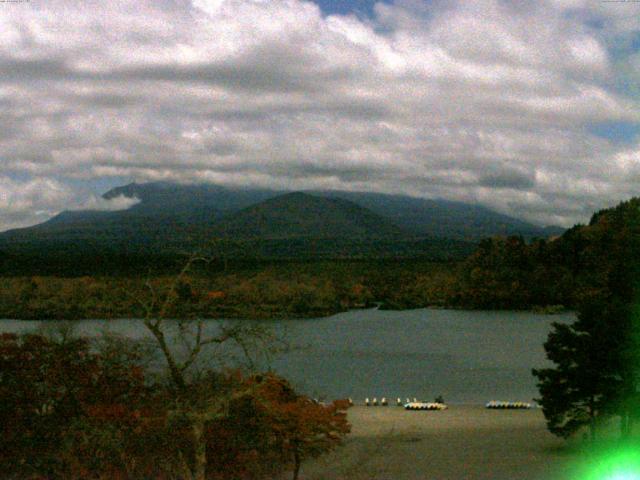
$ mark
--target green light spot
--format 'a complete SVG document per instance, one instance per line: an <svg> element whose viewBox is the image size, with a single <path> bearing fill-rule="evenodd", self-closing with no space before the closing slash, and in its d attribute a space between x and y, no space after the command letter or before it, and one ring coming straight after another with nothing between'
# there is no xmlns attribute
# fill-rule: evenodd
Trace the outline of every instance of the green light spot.
<svg viewBox="0 0 640 480"><path fill-rule="evenodd" d="M578 476L576 480L640 480L640 451L636 448L622 448L624 449L613 450L602 452L586 464L583 464L581 470L582 474Z"/></svg>
<svg viewBox="0 0 640 480"><path fill-rule="evenodd" d="M620 473L615 473L607 478L606 480L640 480L640 474L631 472L618 472Z"/></svg>

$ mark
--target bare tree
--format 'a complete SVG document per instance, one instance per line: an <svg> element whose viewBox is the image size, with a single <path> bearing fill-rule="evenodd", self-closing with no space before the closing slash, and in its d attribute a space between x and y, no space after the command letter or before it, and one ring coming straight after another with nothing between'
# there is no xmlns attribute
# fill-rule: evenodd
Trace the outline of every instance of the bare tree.
<svg viewBox="0 0 640 480"><path fill-rule="evenodd" d="M205 429L207 423L225 415L233 396L231 391L216 389L212 382L194 380L193 369L199 360L215 361L211 346L226 346L240 350L246 366L254 367L255 357L258 353L268 354L286 348L286 343L263 325L251 321L219 322L215 334L205 333L205 322L202 318L192 319L177 319L170 321L178 326L178 338L182 343L182 350L168 333L168 315L179 300L178 289L196 262L209 262L205 257L192 256L179 273L172 280L165 292L159 292L149 279L145 283L149 298L133 298L143 307L145 314L143 323L153 336L167 364L175 404L173 415L187 421L191 429L193 452L193 458L190 462L184 455L181 461L181 476L186 480L205 480L207 463ZM235 392L239 395L247 392Z"/></svg>

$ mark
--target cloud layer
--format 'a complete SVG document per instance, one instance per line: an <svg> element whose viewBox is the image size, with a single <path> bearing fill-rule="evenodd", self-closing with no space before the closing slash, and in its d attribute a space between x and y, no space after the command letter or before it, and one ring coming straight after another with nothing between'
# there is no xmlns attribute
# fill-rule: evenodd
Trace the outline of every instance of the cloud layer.
<svg viewBox="0 0 640 480"><path fill-rule="evenodd" d="M104 2L63 0L49 4L38 2L0 5L0 229L41 221L57 211L92 203L77 185L96 179L167 180L294 188L322 188L382 191L477 202L534 222L567 224L585 220L591 211L635 194L640 171L640 145L634 141L619 143L594 134L592 126L611 123L639 124L636 66L640 65L636 33L640 26L640 4L556 0L509 2L501 0L453 1L400 0L376 4L374 17L326 16L315 3L297 0L147 0Z"/></svg>

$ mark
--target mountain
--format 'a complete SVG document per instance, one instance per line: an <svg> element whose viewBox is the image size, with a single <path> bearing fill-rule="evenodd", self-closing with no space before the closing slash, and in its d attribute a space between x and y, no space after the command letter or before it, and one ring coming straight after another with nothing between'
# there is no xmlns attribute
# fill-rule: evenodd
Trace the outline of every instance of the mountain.
<svg viewBox="0 0 640 480"><path fill-rule="evenodd" d="M215 185L182 185L160 182L143 184L132 184L112 189L103 196L107 199L123 196L140 199L138 203L124 211L66 211L39 225L0 233L0 254L48 257L70 258L81 253L93 258L105 254L143 256L172 255L176 252L188 252L215 244L216 254L242 257L253 256L262 258L393 257L425 256L436 259L461 258L470 253L480 238L496 235L522 235L526 238L545 237L561 233L562 229L546 229L492 211L483 207L454 202L372 193L328 191L292 192L247 188L231 188Z"/></svg>
<svg viewBox="0 0 640 480"><path fill-rule="evenodd" d="M155 182L151 183L141 184L134 183L112 189L103 195L106 200L121 196L132 198L137 198L141 201L127 211L137 214L157 215L160 211L172 216L188 216L208 214L213 218L218 218L223 214L238 210L287 192L259 189L229 188L212 184L181 185L165 182Z"/></svg>
<svg viewBox="0 0 640 480"><path fill-rule="evenodd" d="M269 199L231 214L219 222L212 230L219 236L242 238L281 239L292 238L354 238L371 239L408 237L409 235L390 221L350 201L338 198L322 197L299 192L294 192Z"/></svg>
<svg viewBox="0 0 640 480"><path fill-rule="evenodd" d="M438 199L425 199L406 196L364 192L331 191L307 191L311 195L348 200L390 221L412 235L473 241L490 236L501 235L521 235L526 238L545 237L563 234L564 229L557 227L542 227L491 210L482 206ZM131 212L155 214L160 211L183 217L190 215L197 211L205 211L212 222L224 215L236 212L265 200L291 192L260 189L229 188L216 185L180 185L160 183L133 184L113 189L105 194L105 198L112 198L120 195L139 198L140 203L131 208ZM201 212L200 217L205 221L205 215Z"/></svg>
<svg viewBox="0 0 640 480"><path fill-rule="evenodd" d="M424 199L406 196L359 192L328 191L313 193L349 200L370 210L390 220L404 230L415 235L474 241L487 237L496 236L521 235L527 239L548 237L562 234L565 229L558 227L541 227L491 210L486 207L439 199Z"/></svg>
<svg viewBox="0 0 640 480"><path fill-rule="evenodd" d="M138 198L140 202L127 210L116 212L64 212L43 225L48 229L54 225L90 225L105 221L109 224L142 223L146 229L151 224L176 224L193 227L206 224L211 225L228 215L268 199L292 192L249 188L230 188L211 184L183 185L161 182L142 184L134 183L110 190L104 196L107 200L121 195L132 198ZM565 230L559 227L541 227L491 210L481 206L436 199L424 199L407 196L360 192L324 191L308 191L311 195L348 200L390 221L413 235L474 241L493 235L521 235L527 238L540 237L544 238L561 234Z"/></svg>
<svg viewBox="0 0 640 480"><path fill-rule="evenodd" d="M131 184L113 189L102 195L106 200L121 196L137 198L141 201L126 210L116 211L64 211L42 224L0 233L0 246L16 243L36 248L39 243L45 244L83 241L85 248L94 244L108 243L135 251L140 249L172 247L192 248L198 245L214 224L227 214L279 194L273 191L256 189L246 190L226 188L214 185L180 185L162 182L144 184Z"/></svg>

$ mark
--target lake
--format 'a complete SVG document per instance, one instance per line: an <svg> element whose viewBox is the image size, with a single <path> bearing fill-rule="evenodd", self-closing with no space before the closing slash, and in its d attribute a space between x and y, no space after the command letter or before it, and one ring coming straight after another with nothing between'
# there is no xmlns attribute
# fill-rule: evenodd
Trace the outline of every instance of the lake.
<svg viewBox="0 0 640 480"><path fill-rule="evenodd" d="M489 400L531 401L537 394L531 368L547 366L543 346L552 322L572 322L575 316L570 313L550 316L524 312L475 311L421 309L405 311L357 310L319 319L266 321L278 332L285 332L289 341L298 348L270 361L271 368L285 376L300 390L315 397L329 399L350 397L361 403L365 397L412 398L431 400L441 394L448 403L484 403ZM95 335L105 329L132 338L142 338L149 336L140 320L76 321L78 335ZM43 323L0 319L0 332L22 332L36 329ZM214 329L216 324L213 320L207 327Z"/></svg>

